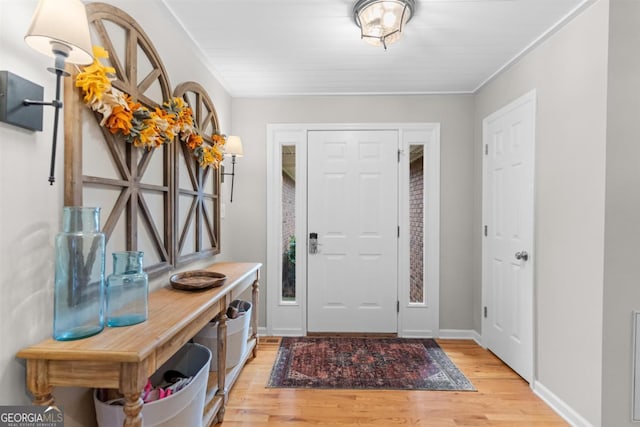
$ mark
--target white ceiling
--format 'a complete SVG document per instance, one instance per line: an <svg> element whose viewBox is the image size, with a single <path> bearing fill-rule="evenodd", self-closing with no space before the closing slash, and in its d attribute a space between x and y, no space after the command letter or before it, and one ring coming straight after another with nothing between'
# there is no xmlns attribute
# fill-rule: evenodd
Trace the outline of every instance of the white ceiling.
<svg viewBox="0 0 640 427"><path fill-rule="evenodd" d="M355 0L163 0L207 58L213 73L234 97L328 94L393 94L472 93L498 72L595 0L416 0L416 10L401 39L386 50L368 45L360 39L359 28L353 23L352 10Z"/></svg>

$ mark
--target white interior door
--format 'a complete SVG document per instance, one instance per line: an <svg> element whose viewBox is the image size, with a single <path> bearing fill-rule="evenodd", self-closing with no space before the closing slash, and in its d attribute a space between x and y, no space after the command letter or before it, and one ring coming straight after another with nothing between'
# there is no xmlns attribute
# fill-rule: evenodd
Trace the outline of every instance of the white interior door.
<svg viewBox="0 0 640 427"><path fill-rule="evenodd" d="M397 319L398 187L398 132L394 130L355 131L309 131L308 139L308 232L317 234L318 249L315 254L310 240L308 258L307 329L311 332L372 332L389 333L397 331Z"/></svg>
<svg viewBox="0 0 640 427"><path fill-rule="evenodd" d="M531 381L533 373L533 246L535 109L535 93L530 93L485 119L483 124L485 151L484 174L484 217L485 221L484 262L485 287L483 292L485 304L485 321L483 325L487 347L526 380Z"/></svg>

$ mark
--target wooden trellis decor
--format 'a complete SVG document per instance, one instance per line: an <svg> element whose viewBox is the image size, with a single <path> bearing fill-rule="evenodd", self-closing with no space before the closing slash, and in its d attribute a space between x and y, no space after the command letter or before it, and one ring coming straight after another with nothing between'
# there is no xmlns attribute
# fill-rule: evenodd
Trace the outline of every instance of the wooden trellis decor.
<svg viewBox="0 0 640 427"><path fill-rule="evenodd" d="M216 169L201 169L194 158L177 138L174 142L154 149L138 148L99 125L101 114L92 112L82 101L79 89L74 88L75 74L65 82L65 205L101 206L102 229L107 236L107 253L125 250L144 250L146 270L151 276L172 269L177 265L220 253L220 218L219 211L220 175ZM116 70L116 78L112 83L113 87L126 93L134 100L152 110L171 99L171 88L167 72L157 52L147 36L134 19L120 9L104 3L89 3L86 7L94 43L109 51L109 59L103 61ZM174 96L182 96L193 109L196 128L204 136L218 129L218 120L211 100L204 89L197 83L190 82L179 85L174 92ZM206 136L205 143L212 143Z"/></svg>

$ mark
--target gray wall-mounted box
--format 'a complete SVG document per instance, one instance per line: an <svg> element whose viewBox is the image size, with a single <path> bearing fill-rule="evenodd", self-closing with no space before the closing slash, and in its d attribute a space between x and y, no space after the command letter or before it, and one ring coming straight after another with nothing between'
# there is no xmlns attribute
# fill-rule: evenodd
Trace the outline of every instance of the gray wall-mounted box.
<svg viewBox="0 0 640 427"><path fill-rule="evenodd" d="M7 71L0 71L0 121L30 130L43 131L43 105L33 105L27 106L22 102L26 99L37 101L43 101L43 87Z"/></svg>

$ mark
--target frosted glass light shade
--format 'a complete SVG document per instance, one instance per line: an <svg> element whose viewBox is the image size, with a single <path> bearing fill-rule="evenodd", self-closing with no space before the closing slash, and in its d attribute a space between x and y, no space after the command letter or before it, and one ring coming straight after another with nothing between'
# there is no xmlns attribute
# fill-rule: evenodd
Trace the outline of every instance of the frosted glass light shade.
<svg viewBox="0 0 640 427"><path fill-rule="evenodd" d="M354 18L356 23L361 29L361 37L368 43L375 46L382 46L386 47L400 39L405 25L411 18L414 8L414 0L359 0L354 7Z"/></svg>
<svg viewBox="0 0 640 427"><path fill-rule="evenodd" d="M53 47L64 52L68 50L68 57L64 58L66 62L77 64L90 64L93 60L91 39L85 5L79 0L40 0L37 8L32 19L31 25L24 38L26 43L35 50L54 58Z"/></svg>
<svg viewBox="0 0 640 427"><path fill-rule="evenodd" d="M234 155L237 157L243 157L243 149L241 139L239 136L235 136L231 135L232 136L228 136L225 145L225 155L230 156Z"/></svg>

